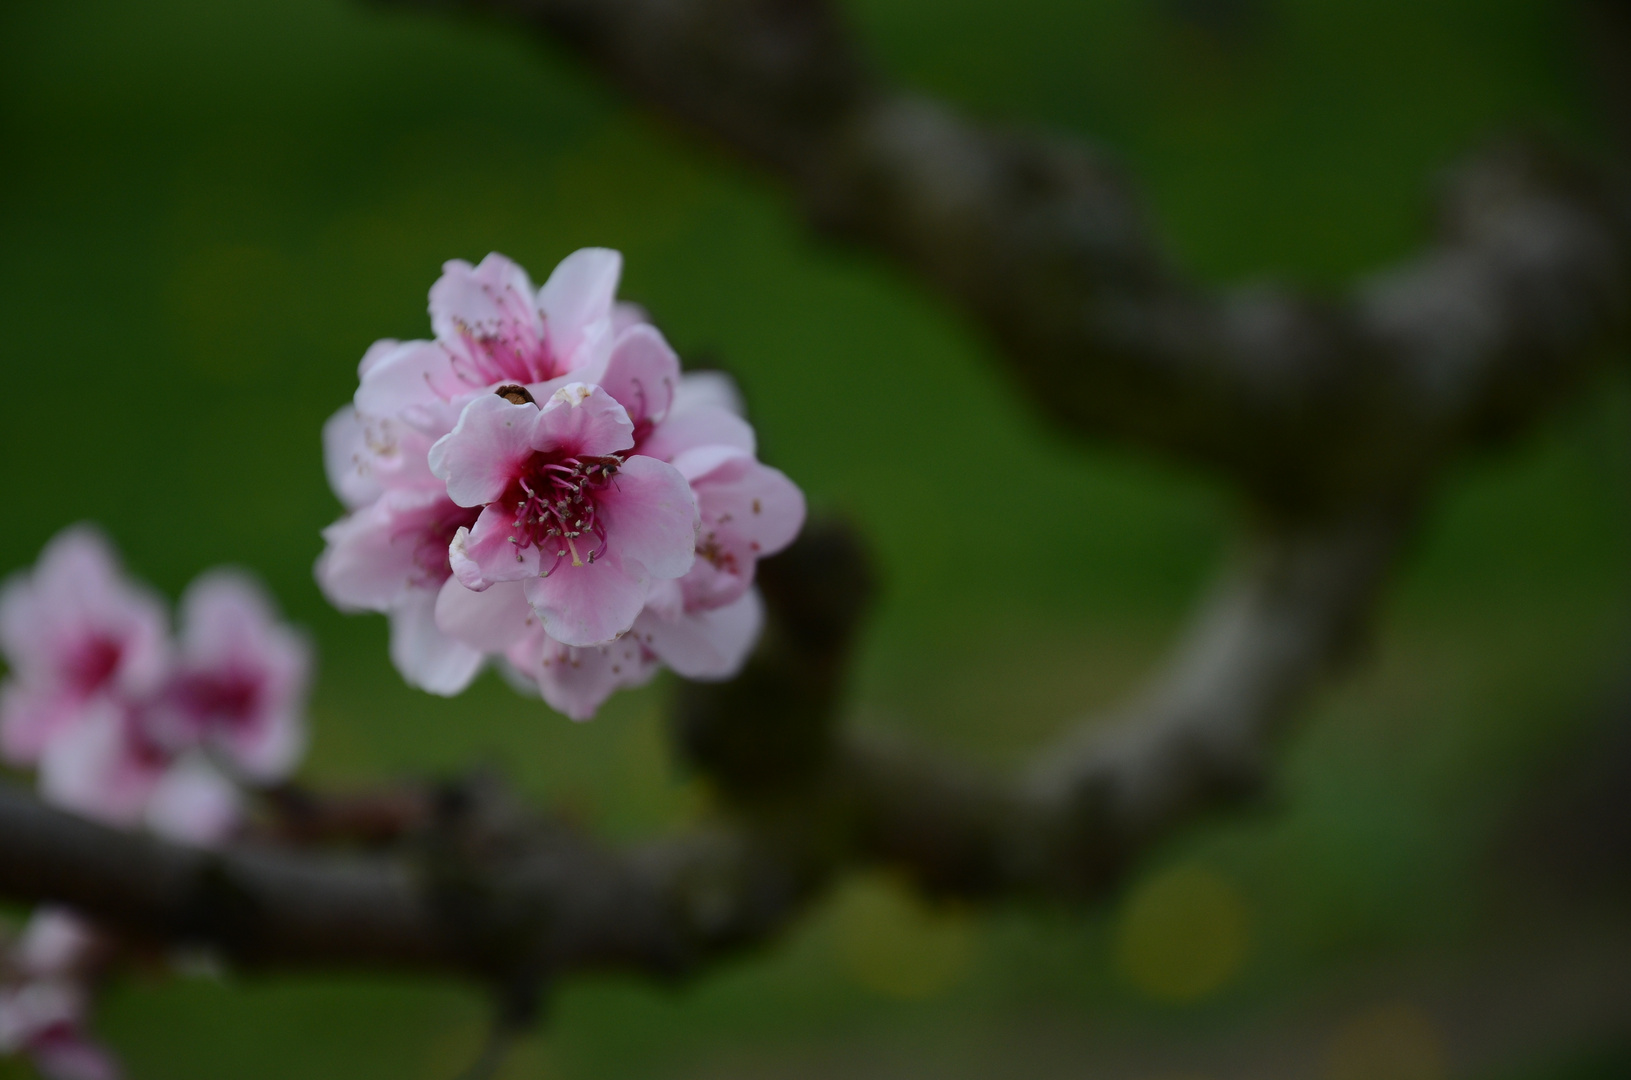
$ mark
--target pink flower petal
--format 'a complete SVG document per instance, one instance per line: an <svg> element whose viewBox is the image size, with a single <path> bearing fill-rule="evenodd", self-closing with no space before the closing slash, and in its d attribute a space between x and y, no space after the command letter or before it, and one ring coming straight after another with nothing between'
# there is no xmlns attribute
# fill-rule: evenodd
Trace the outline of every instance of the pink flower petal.
<svg viewBox="0 0 1631 1080"><path fill-rule="evenodd" d="M545 632L563 644L586 646L605 644L628 630L641 610L646 597L647 583L643 569L638 564L626 565L613 549L594 562L575 565L564 562L546 577L529 577L524 582L527 599L542 622Z"/></svg>
<svg viewBox="0 0 1631 1080"><path fill-rule="evenodd" d="M625 563L638 563L653 578L681 577L693 563L697 516L696 500L689 485L675 467L649 457L638 455L629 457L615 476L613 484L600 498L601 513L605 514L609 543Z"/></svg>
<svg viewBox="0 0 1631 1080"><path fill-rule="evenodd" d="M715 445L729 447L751 454L755 451L755 437L752 427L738 415L715 405L703 405L682 412L675 410L646 437L639 448L640 453L671 462L682 453L696 448Z"/></svg>
<svg viewBox="0 0 1631 1080"><path fill-rule="evenodd" d="M798 534L805 520L806 506L802 491L780 471L742 454L716 454L706 448L685 453L673 463L697 491L702 533L730 534L747 543L756 556L769 555L787 546Z"/></svg>
<svg viewBox="0 0 1631 1080"><path fill-rule="evenodd" d="M483 653L446 636L437 628L434 614L438 590L416 589L405 596L390 612L390 657L407 684L433 694L450 697L461 693L479 673L484 661Z"/></svg>
<svg viewBox="0 0 1631 1080"><path fill-rule="evenodd" d="M332 490L349 511L372 504L386 489L418 489L445 493L445 485L429 471L427 452L435 439L420 430L393 419L364 416L348 405L336 412L323 426L325 468ZM452 427L458 416L448 417L447 430Z"/></svg>
<svg viewBox="0 0 1631 1080"><path fill-rule="evenodd" d="M7 760L19 765L33 764L49 743L74 726L82 717L87 704L83 698L67 695L54 688L48 689L32 688L13 681L0 685L0 751Z"/></svg>
<svg viewBox="0 0 1631 1080"><path fill-rule="evenodd" d="M145 807L144 822L149 829L161 836L194 846L213 847L227 840L243 821L242 799L238 788L218 770L201 758L189 757L173 766L159 779Z"/></svg>
<svg viewBox="0 0 1631 1080"><path fill-rule="evenodd" d="M472 591L451 577L440 590L435 605L435 621L439 630L452 639L482 652L502 652L538 629L539 623L526 599L524 588L519 582L501 582L482 592Z"/></svg>
<svg viewBox="0 0 1631 1080"><path fill-rule="evenodd" d="M354 405L360 414L376 417L402 417L415 424L424 424L440 414L441 408L487 388L488 383L473 373L456 368L454 358L442 344L432 341L415 340L401 343L374 363L364 375L354 396Z"/></svg>
<svg viewBox="0 0 1631 1080"><path fill-rule="evenodd" d="M678 674L690 679L715 680L730 678L738 672L758 637L763 623L763 605L757 591L750 589L732 603L715 609L683 614L674 619L664 619L647 609L636 622L632 634Z"/></svg>
<svg viewBox="0 0 1631 1080"><path fill-rule="evenodd" d="M542 405L532 437L531 448L542 452L557 451L574 456L605 456L628 450L633 444L633 424L623 406L598 386L574 381L559 388Z"/></svg>
<svg viewBox="0 0 1631 1080"><path fill-rule="evenodd" d="M716 407L739 416L745 416L745 405L740 391L731 377L722 371L705 370L689 372L683 375L677 388L673 409L674 414L682 414L703 406Z"/></svg>
<svg viewBox="0 0 1631 1080"><path fill-rule="evenodd" d="M304 702L310 678L311 648L305 637L283 623L260 585L247 575L229 570L214 570L198 577L183 595L181 655L177 671L156 712L155 722L168 717L172 730L189 730L226 757L243 776L262 783L283 778L294 765L305 746Z"/></svg>
<svg viewBox="0 0 1631 1080"><path fill-rule="evenodd" d="M517 534L514 526L515 510L495 503L482 510L473 527L459 532L450 546L450 558L455 578L468 588L480 591L497 582L519 581L539 575L541 554L535 546L520 546L511 540Z"/></svg>
<svg viewBox="0 0 1631 1080"><path fill-rule="evenodd" d="M0 1050L31 1052L50 1032L77 1030L85 1015L85 990L78 982L66 979L29 979L16 986L0 989Z"/></svg>
<svg viewBox="0 0 1631 1080"><path fill-rule="evenodd" d="M630 634L608 644L586 648L574 648L544 637L534 642L528 662L519 666L535 679L541 695L550 706L575 721L588 721L614 691L647 683L661 667L657 659Z"/></svg>
<svg viewBox="0 0 1631 1080"><path fill-rule="evenodd" d="M39 761L40 790L46 801L106 823L129 826L139 821L148 798L170 761L142 741L134 730L135 722L124 706L108 701L89 711L79 724L46 747Z"/></svg>
<svg viewBox="0 0 1631 1080"><path fill-rule="evenodd" d="M638 324L650 322L649 312L642 306L636 303L624 301L619 301L613 304L612 315L612 325L614 336Z"/></svg>
<svg viewBox="0 0 1631 1080"><path fill-rule="evenodd" d="M70 976L76 974L103 944L103 939L91 924L68 908L51 905L42 905L34 909L23 931L11 948L10 959L25 974L35 977Z"/></svg>
<svg viewBox="0 0 1631 1080"><path fill-rule="evenodd" d="M438 588L451 571L447 561L448 543L458 527L474 522L476 515L472 509L457 506L440 491L387 490L376 502L329 526L322 534L328 546L315 567L316 578L325 595L341 609L388 611L409 588Z"/></svg>
<svg viewBox="0 0 1631 1080"><path fill-rule="evenodd" d="M605 324L602 333L609 331L614 300L622 270L622 256L614 250L599 248L585 248L570 254L557 266L539 292L538 303L546 320L551 350L559 358L567 363L560 371L574 370L582 365L571 362L585 345L588 334L597 323Z"/></svg>
<svg viewBox="0 0 1631 1080"><path fill-rule="evenodd" d="M700 524L697 541L697 562L681 582L687 610L718 607L738 598L753 580L758 559L786 547L804 522L803 494L784 475L741 452L720 446L707 446L688 451L677 458L674 466L689 478L698 500Z"/></svg>
<svg viewBox="0 0 1631 1080"><path fill-rule="evenodd" d="M325 470L332 490L346 508L352 510L365 506L379 497L383 489L373 470L373 455L368 448L365 427L353 406L347 404L325 421L322 432Z"/></svg>
<svg viewBox="0 0 1631 1080"><path fill-rule="evenodd" d="M604 374L599 380L600 385L626 409L636 428L661 421L669 412L680 376L679 359L658 330L648 324L639 324L625 331L617 338Z"/></svg>
<svg viewBox="0 0 1631 1080"><path fill-rule="evenodd" d="M443 274L430 291L429 311L437 339L454 350L465 363L456 364L471 382L484 386L504 381L525 383L553 377L561 372L554 370L545 347L545 330L530 278L522 268L504 256L492 252L476 268L460 259L444 263Z"/></svg>
<svg viewBox="0 0 1631 1080"><path fill-rule="evenodd" d="M533 434L540 421L540 410L531 404L514 404L494 394L485 394L469 401L452 431L437 441L429 451L430 470L447 484L447 496L460 506L475 507L490 503L503 495L533 451Z"/></svg>
<svg viewBox="0 0 1631 1080"><path fill-rule="evenodd" d="M367 377L371 370L387 357L395 353L401 342L395 339L378 339L365 352L358 366L358 373L359 381Z"/></svg>
<svg viewBox="0 0 1631 1080"><path fill-rule="evenodd" d="M42 1042L31 1048L30 1057L43 1080L121 1080L123 1073L116 1060L109 1051L76 1029Z"/></svg>

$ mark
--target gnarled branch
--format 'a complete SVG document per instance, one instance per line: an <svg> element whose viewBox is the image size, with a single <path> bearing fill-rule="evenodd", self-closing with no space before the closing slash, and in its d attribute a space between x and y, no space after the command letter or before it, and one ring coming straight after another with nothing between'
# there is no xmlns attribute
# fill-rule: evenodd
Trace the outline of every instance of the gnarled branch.
<svg viewBox="0 0 1631 1080"><path fill-rule="evenodd" d="M1604 344L1622 339L1626 326L1631 208L1620 193L1551 147L1513 143L1464 164L1445 185L1433 245L1400 268L1356 284L1347 296L1327 301L1268 284L1213 291L1187 278L1167 255L1139 200L1106 154L1082 142L1015 132L971 122L936 102L896 87L869 65L828 0L389 0L395 4L488 13L519 22L570 48L642 102L781 176L815 225L883 252L979 322L1040 408L1073 430L1220 470L1267 502L1294 510L1393 497L1459 451L1502 434L1538 414L1593 367Z"/></svg>
<svg viewBox="0 0 1631 1080"><path fill-rule="evenodd" d="M934 892L983 897L1090 897L1174 828L1260 790L1277 735L1359 635L1444 461L1535 420L1580 382L1625 330L1631 217L1612 189L1550 149L1507 145L1466 165L1446 189L1437 240L1417 259L1327 302L1269 286L1213 292L1186 279L1165 256L1134 195L1102 154L1083 145L983 127L890 84L867 64L823 0L444 0L444 6L509 15L567 44L639 98L780 175L818 225L884 252L974 316L1045 411L1080 432L1221 469L1243 487L1261 523L1162 673L1118 715L1085 725L1018 778L998 778L839 729L846 658L871 585L864 559L847 532L816 528L761 570L771 616L764 642L737 681L684 688L673 727L680 756L718 787L726 813L707 828L618 852L522 810L476 783L340 807L284 792L282 840L207 853L81 821L0 787L0 894L64 902L132 936L208 943L246 964L392 967L460 972L512 986L587 968L626 967L669 977L776 933L841 867L874 860L901 867ZM384 848L369 854L293 849L347 831Z"/></svg>
<svg viewBox="0 0 1631 1080"><path fill-rule="evenodd" d="M764 569L772 625L744 675L733 683L686 687L676 731L686 758L716 784L733 813L705 828L624 851L609 850L564 825L527 813L481 783L377 800L361 815L346 798L327 816L307 798L295 820L362 821L361 839L379 840L380 806L396 812L403 842L387 854L324 853L259 843L211 853L95 824L47 807L17 789L0 787L0 895L68 904L133 937L208 944L254 967L384 967L457 972L500 982L610 967L676 976L718 954L761 942L785 926L832 875L848 865L878 861L899 867L942 895L1083 898L1110 884L1131 859L1175 826L1256 790L1275 732L1359 630L1407 520L1392 510L1305 532L1272 531L1251 547L1154 686L1120 718L1045 756L1032 775L1007 783L905 748L837 731L844 664L870 580L860 550L842 528L818 526Z"/></svg>

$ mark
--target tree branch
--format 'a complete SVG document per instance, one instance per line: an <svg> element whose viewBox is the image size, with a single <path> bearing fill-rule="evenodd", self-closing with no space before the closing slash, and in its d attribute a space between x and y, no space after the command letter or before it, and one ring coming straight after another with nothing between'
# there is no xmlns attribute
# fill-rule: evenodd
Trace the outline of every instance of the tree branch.
<svg viewBox="0 0 1631 1080"><path fill-rule="evenodd" d="M1017 780L986 776L901 745L839 732L847 657L872 587L863 553L846 531L817 527L760 569L770 616L764 640L740 679L682 689L673 727L679 756L718 788L727 813L707 828L618 852L525 811L482 782L345 802L281 793L282 842L363 841L390 850L366 855L247 843L211 854L81 821L0 787L0 894L69 904L129 936L210 944L246 965L387 967L463 973L511 988L589 968L626 968L671 977L774 935L843 867L868 860L902 867L933 891L985 898L1090 897L1179 825L1258 792L1280 731L1362 632L1438 467L1451 455L1521 428L1581 381L1626 326L1627 215L1600 184L1550 150L1509 146L1467 165L1447 190L1438 241L1418 259L1326 303L1267 287L1212 293L1185 279L1164 256L1134 197L1101 155L1084 146L981 127L889 85L864 62L822 0L456 0L444 5L514 16L574 48L637 96L784 177L816 223L888 253L982 323L1043 409L1082 432L1218 467L1247 487L1261 520L1233 568L1151 687L1108 720L1086 723Z"/></svg>
<svg viewBox="0 0 1631 1080"><path fill-rule="evenodd" d="M45 807L24 792L0 786L0 893L21 900L63 902L132 937L209 944L246 966L384 967L461 973L502 984L617 967L671 978L775 935L841 868L878 861L904 869L933 891L972 897L1081 899L1109 886L1131 861L1176 826L1256 791L1276 732L1359 631L1409 517L1390 509L1317 530L1266 529L1204 611L1163 676L1123 714L1052 751L1020 782L1004 782L897 744L836 733L844 659L862 614L869 576L861 550L842 528L815 526L792 549L764 565L771 624L745 675L731 684L686 684L675 728L686 758L718 786L731 813L705 829L617 852L522 809L484 781L366 802L422 808L405 816L407 845L388 855L335 854L248 844L213 854L106 827Z"/></svg>
<svg viewBox="0 0 1631 1080"><path fill-rule="evenodd" d="M1496 437L1538 414L1593 367L1604 344L1622 340L1626 326L1631 217L1622 196L1548 146L1508 144L1467 163L1446 184L1435 242L1419 256L1330 302L1266 284L1213 292L1185 276L1168 257L1139 200L1105 154L1083 143L973 124L937 102L895 87L869 65L826 0L385 0L391 4L487 13L520 23L574 51L643 103L782 177L815 225L885 253L980 323L1041 410L1072 429L1223 471L1269 504L1296 509L1387 497L1470 445Z"/></svg>

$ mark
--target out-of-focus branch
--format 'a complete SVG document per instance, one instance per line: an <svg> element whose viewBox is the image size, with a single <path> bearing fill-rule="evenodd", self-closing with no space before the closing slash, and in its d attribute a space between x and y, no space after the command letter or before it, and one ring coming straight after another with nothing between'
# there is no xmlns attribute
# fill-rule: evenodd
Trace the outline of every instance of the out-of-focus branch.
<svg viewBox="0 0 1631 1080"><path fill-rule="evenodd" d="M1215 292L1194 282L1169 260L1140 200L1104 154L1081 142L1004 130L969 121L939 103L897 88L869 65L828 0L387 0L396 4L488 13L523 23L586 59L643 103L781 176L817 226L884 252L977 321L1000 346L1007 365L1042 409L1075 430L1220 469L1269 503L1291 509L1386 497L1468 445L1500 435L1541 411L1594 365L1602 346L1626 330L1630 217L1620 196L1556 150L1539 145L1506 144L1464 165L1444 187L1435 240L1421 255L1329 302L1265 284Z"/></svg>
<svg viewBox="0 0 1631 1080"><path fill-rule="evenodd" d="M1322 526L1265 526L1244 548L1163 669L1126 707L1108 716L1090 719L1038 757L1017 783L1005 784L893 744L853 740L846 749L845 768L856 793L860 846L874 856L909 869L932 890L974 896L1012 894L1081 899L1111 885L1132 861L1177 828L1215 811L1261 794L1279 735L1321 680L1341 664L1366 631L1377 597L1413 518L1411 506L1373 507Z"/></svg>
<svg viewBox="0 0 1631 1080"><path fill-rule="evenodd" d="M910 750L836 732L844 665L871 587L864 554L845 528L819 524L764 569L771 624L745 675L733 683L688 687L676 727L683 755L712 780L734 813L710 826L625 851L609 850L564 824L529 813L485 780L362 797L276 796L280 817L330 823L328 831L288 829L222 852L206 852L92 823L45 806L16 788L0 787L0 895L67 904L132 938L209 944L246 966L361 967L461 973L509 987L583 970L620 968L673 978L720 954L762 942L786 925L834 873L853 863L881 861L904 869L936 892L974 896L1081 898L1113 882L1118 871L1168 829L1256 789L1273 733L1316 679L1345 650L1395 549L1404 516L1395 507L1316 531L1267 530L1211 604L1155 689L1095 740L1054 750L1032 777L1008 784ZM290 841L381 842L380 821L397 828L395 851L371 855L293 848Z"/></svg>
<svg viewBox="0 0 1631 1080"><path fill-rule="evenodd" d="M133 939L210 945L240 963L256 967L376 968L450 972L500 981L599 968L635 968L659 974L678 974L711 949L762 936L761 923L780 925L797 894L776 847L743 830L720 828L622 853L606 851L558 825L512 816L499 799L474 811L469 805L420 838L424 849L396 856L343 854L248 846L212 853L97 824L51 808L11 785L0 785L0 893L15 900L62 902Z"/></svg>

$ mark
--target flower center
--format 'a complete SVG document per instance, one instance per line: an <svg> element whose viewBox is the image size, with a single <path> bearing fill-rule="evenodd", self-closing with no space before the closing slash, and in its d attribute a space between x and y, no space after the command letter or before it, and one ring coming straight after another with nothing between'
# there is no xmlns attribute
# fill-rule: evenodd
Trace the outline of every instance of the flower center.
<svg viewBox="0 0 1631 1080"><path fill-rule="evenodd" d="M547 335L535 335L530 329L517 326L483 327L456 321L457 334L466 346L466 356L452 355L454 370L469 384L478 386L509 380L524 383L545 381L557 375L555 359L548 345Z"/></svg>
<svg viewBox="0 0 1631 1080"><path fill-rule="evenodd" d="M568 557L574 567L592 563L606 551L607 535L604 521L598 515L597 496L614 482L613 478L623 462L621 456L569 456L558 452L535 454L505 500L517 508L510 541L517 549L517 555L529 545L537 548L542 559L554 558L542 576L547 576Z"/></svg>
<svg viewBox="0 0 1631 1080"><path fill-rule="evenodd" d="M247 670L227 670L215 673L195 672L179 678L174 689L178 702L194 721L202 724L211 721L231 727L243 727L255 719L261 707L265 680L260 673Z"/></svg>
<svg viewBox="0 0 1631 1080"><path fill-rule="evenodd" d="M415 539L414 549L415 583L428 588L439 588L452 574L448 555L449 545L459 528L473 526L480 512L479 508L463 508L446 499L427 520L416 523L412 531Z"/></svg>
<svg viewBox="0 0 1631 1080"><path fill-rule="evenodd" d="M80 692L89 695L99 691L114 675L123 657L123 647L121 642L109 636L96 634L81 644L71 657L68 666L70 678Z"/></svg>

